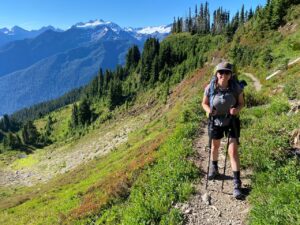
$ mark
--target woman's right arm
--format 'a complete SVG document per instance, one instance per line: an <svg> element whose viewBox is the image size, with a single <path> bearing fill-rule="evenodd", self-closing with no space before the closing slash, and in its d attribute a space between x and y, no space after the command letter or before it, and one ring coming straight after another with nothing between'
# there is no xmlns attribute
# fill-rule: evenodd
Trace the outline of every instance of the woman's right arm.
<svg viewBox="0 0 300 225"><path fill-rule="evenodd" d="M204 94L202 102L202 106L206 113L209 114L211 110L210 109L209 102L209 98Z"/></svg>

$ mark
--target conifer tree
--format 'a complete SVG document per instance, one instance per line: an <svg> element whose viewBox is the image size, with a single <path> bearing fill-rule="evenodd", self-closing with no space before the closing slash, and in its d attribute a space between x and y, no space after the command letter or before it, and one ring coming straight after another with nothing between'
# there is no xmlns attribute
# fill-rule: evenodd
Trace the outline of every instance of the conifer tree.
<svg viewBox="0 0 300 225"><path fill-rule="evenodd" d="M205 33L205 21L204 17L205 18L203 5L201 2L199 13L198 22L199 26L198 24L198 30L197 28L198 33L203 34L201 33Z"/></svg>
<svg viewBox="0 0 300 225"><path fill-rule="evenodd" d="M142 84L145 84L149 81L151 76L152 62L155 57L155 56L159 54L159 51L160 45L158 40L154 38L150 38L148 39L147 39L144 45L144 48L141 59L141 75L140 79Z"/></svg>
<svg viewBox="0 0 300 225"><path fill-rule="evenodd" d="M208 6L208 2L205 2L204 12L204 16L205 24L204 33L206 33L206 34L210 32L210 14Z"/></svg>
<svg viewBox="0 0 300 225"><path fill-rule="evenodd" d="M193 24L193 22L191 12L191 8L189 8L189 12L188 23L188 32L192 32Z"/></svg>
<svg viewBox="0 0 300 225"><path fill-rule="evenodd" d="M183 25L182 18L177 17L179 18L177 18L176 29L177 33L183 32L184 30L183 29Z"/></svg>
<svg viewBox="0 0 300 225"><path fill-rule="evenodd" d="M102 68L100 68L97 78L98 78L98 88L97 93L99 98L102 97L103 93L103 86L104 80Z"/></svg>
<svg viewBox="0 0 300 225"><path fill-rule="evenodd" d="M35 126L32 121L28 121L24 126L22 131L22 135L24 143L27 144L33 145L37 144L38 138L39 138L39 134L36 127Z"/></svg>
<svg viewBox="0 0 300 225"><path fill-rule="evenodd" d="M8 132L10 129L11 125L9 117L6 113L1 119L0 122L0 129L4 131L4 132Z"/></svg>
<svg viewBox="0 0 300 225"><path fill-rule="evenodd" d="M51 134L53 130L53 122L54 124L52 117L49 115L47 119L47 121L46 125L44 129L45 131L45 135L46 137L50 137Z"/></svg>
<svg viewBox="0 0 300 225"><path fill-rule="evenodd" d="M76 128L79 124L79 121L78 108L76 103L73 104L71 119L71 124L70 124L72 128Z"/></svg>
<svg viewBox="0 0 300 225"><path fill-rule="evenodd" d="M171 33L178 33L176 23L176 21L175 16L173 22L172 26Z"/></svg>
<svg viewBox="0 0 300 225"><path fill-rule="evenodd" d="M243 4L241 9L240 16L240 23L241 25L244 24L245 20L244 4Z"/></svg>
<svg viewBox="0 0 300 225"><path fill-rule="evenodd" d="M247 20L250 20L253 16L253 11L251 7L248 14L248 16Z"/></svg>
<svg viewBox="0 0 300 225"><path fill-rule="evenodd" d="M157 82L159 75L159 57L160 56L156 55L152 63L151 72L150 84L152 85L156 82Z"/></svg>
<svg viewBox="0 0 300 225"><path fill-rule="evenodd" d="M17 135L15 135L11 132L9 132L7 136L7 138L6 136L3 143L5 148L10 149L16 149L20 147L21 145L21 140L19 136Z"/></svg>
<svg viewBox="0 0 300 225"><path fill-rule="evenodd" d="M141 56L139 49L137 45L133 45L128 51L127 55L126 56L126 64L125 68L128 70L133 69L131 68L135 69L137 66Z"/></svg>
<svg viewBox="0 0 300 225"><path fill-rule="evenodd" d="M91 119L92 113L91 108L90 110L90 105L87 99L85 98L84 98L79 107L78 112L78 122L82 125L89 124Z"/></svg>

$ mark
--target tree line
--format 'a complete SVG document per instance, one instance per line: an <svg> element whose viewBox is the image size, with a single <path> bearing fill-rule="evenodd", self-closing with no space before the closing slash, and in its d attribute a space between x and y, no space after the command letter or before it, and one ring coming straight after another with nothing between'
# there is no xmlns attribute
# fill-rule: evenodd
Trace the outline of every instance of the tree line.
<svg viewBox="0 0 300 225"><path fill-rule="evenodd" d="M242 5L241 10L236 13L230 21L230 11L225 10L221 7L213 11L213 15L211 17L209 7L207 2L204 3L206 4L200 3L199 12L196 4L193 16L190 7L189 10L189 14L186 18L180 17L174 19L172 27L172 33L189 32L193 34L226 34L229 36L233 36L238 27L246 22L252 18L254 13L251 7L249 11L244 9L244 5ZM260 8L258 6L257 10Z"/></svg>

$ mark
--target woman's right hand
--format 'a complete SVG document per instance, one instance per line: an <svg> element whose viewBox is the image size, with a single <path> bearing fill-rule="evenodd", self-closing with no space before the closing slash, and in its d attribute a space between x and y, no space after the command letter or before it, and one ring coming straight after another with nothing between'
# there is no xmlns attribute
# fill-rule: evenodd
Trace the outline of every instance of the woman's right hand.
<svg viewBox="0 0 300 225"><path fill-rule="evenodd" d="M215 114L217 113L215 108L211 108L213 109L210 109L210 111L209 115L213 116L217 115Z"/></svg>

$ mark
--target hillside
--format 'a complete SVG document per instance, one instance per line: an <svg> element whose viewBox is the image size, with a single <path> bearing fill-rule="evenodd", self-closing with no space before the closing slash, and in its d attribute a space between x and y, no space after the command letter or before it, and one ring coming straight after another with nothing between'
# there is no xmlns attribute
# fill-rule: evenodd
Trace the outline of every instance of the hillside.
<svg viewBox="0 0 300 225"><path fill-rule="evenodd" d="M135 48L129 50L124 68L98 75L82 91L80 100L34 119L33 124L42 137L49 140L40 146L42 138L36 139L37 143L23 143L25 126L21 129L0 131L4 138L20 136L23 149L1 146L0 163L0 224L196 224L257 224L298 224L300 220L299 206L300 182L299 166L300 102L299 91L300 63L288 64L300 56L299 40L300 30L299 5L290 4L278 26L261 29L264 16L271 6L258 9L253 18L240 25L233 36L226 34L194 34L177 31L160 43L154 39L148 39L140 56L135 58ZM248 85L245 89L246 106L242 113L241 158L243 178L248 192L245 201L232 200L232 196L218 191L211 195L213 205L206 205L200 197L205 193L204 188L206 171L202 161L206 161L205 142L206 117L200 106L204 88L209 81L215 65L222 59L228 59L236 63L238 77L247 81ZM265 78L279 68L280 73L270 79ZM231 192L231 184L225 179L225 190ZM262 85L260 90L255 89L253 79ZM210 188L219 188L220 182L211 183Z"/></svg>
<svg viewBox="0 0 300 225"><path fill-rule="evenodd" d="M169 33L170 28L166 27L161 28L161 33L154 28L148 30L138 29L133 29L129 31L118 26L117 24L100 20L96 20L85 23L76 24L65 31L57 31L53 29L49 29L31 38L12 41L5 45L0 47L0 97L3 101L0 107L0 115L9 114L21 109L35 104L54 99L74 89L87 84L96 75L101 67L104 71L113 69L119 65L124 65L126 54L129 48L136 44L140 50L148 37L159 37L162 41Z"/></svg>

